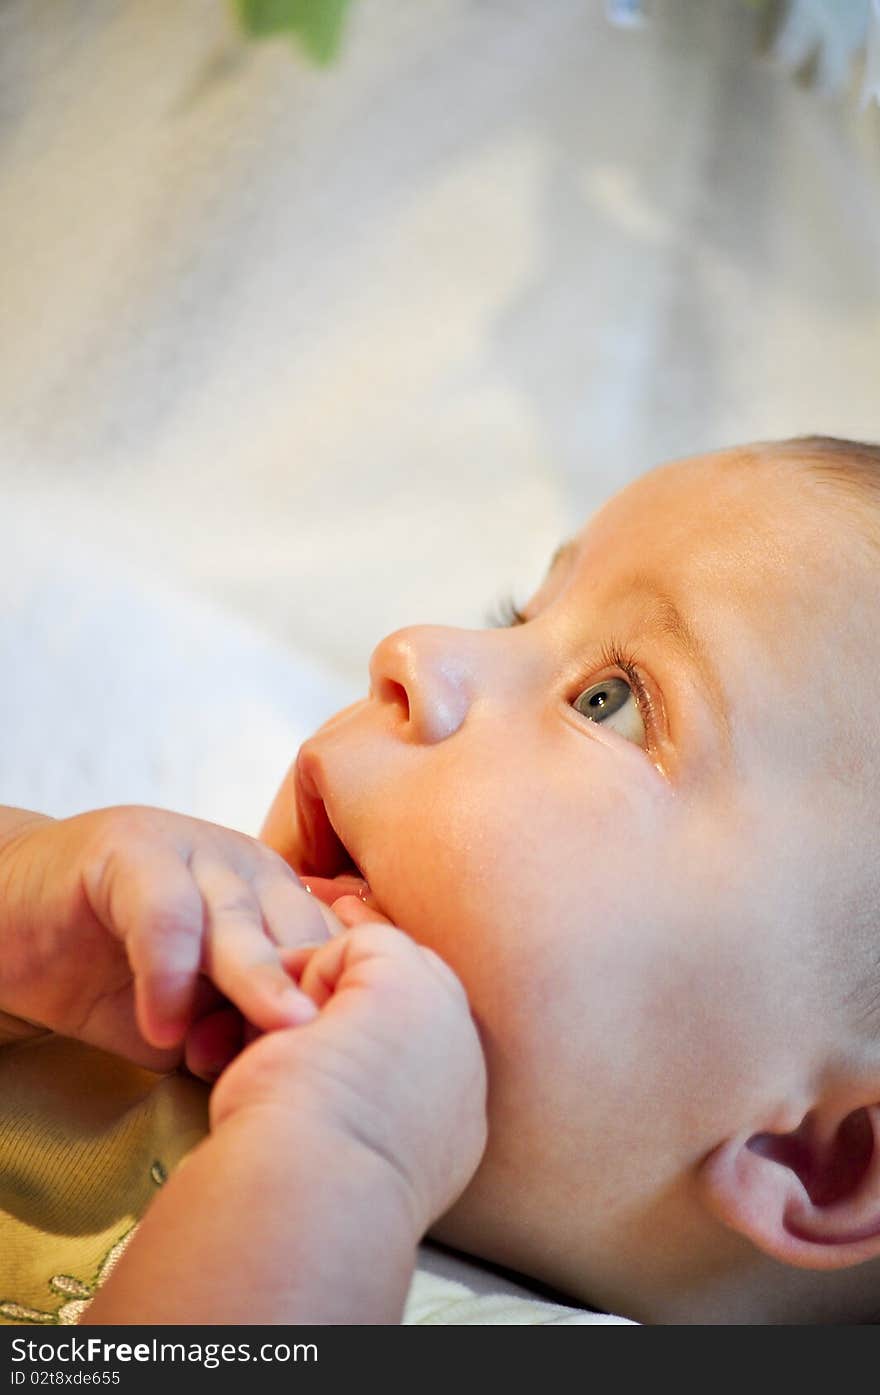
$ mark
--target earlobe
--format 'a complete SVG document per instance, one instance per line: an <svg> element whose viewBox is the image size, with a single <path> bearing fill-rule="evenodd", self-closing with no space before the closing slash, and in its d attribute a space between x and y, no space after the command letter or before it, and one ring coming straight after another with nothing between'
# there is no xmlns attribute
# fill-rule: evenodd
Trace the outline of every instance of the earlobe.
<svg viewBox="0 0 880 1395"><path fill-rule="evenodd" d="M788 1133L746 1133L725 1141L704 1160L698 1172L698 1187L707 1209L727 1226L745 1236L771 1257L789 1265L815 1269L840 1269L880 1257L880 1107L874 1104L852 1110L836 1121L822 1121L817 1111L809 1111L796 1129Z"/></svg>

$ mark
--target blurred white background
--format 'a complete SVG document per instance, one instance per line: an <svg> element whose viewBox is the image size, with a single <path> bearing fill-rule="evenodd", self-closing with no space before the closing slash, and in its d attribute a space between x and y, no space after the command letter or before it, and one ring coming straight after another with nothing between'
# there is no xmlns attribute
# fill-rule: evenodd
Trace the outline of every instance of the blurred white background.
<svg viewBox="0 0 880 1395"><path fill-rule="evenodd" d="M655 0L643 29L615 29L596 0L354 0L339 60L321 70L284 38L246 43L220 0L5 0L0 10L0 492L6 590L31 555L66 595L69 548L100 569L80 603L117 616L101 643L101 662L130 672L140 617L131 595L166 586L166 611L205 604L324 676L332 705L365 692L368 656L383 633L415 621L479 627L501 591L525 600L559 541L622 484L662 460L752 439L813 431L880 439L880 114L845 95L834 101L780 72L759 52L760 14L741 0ZM30 672L46 663L55 609L46 601L31 615ZM21 634L7 630L8 654L23 653ZM123 602L111 579L131 575Z"/></svg>

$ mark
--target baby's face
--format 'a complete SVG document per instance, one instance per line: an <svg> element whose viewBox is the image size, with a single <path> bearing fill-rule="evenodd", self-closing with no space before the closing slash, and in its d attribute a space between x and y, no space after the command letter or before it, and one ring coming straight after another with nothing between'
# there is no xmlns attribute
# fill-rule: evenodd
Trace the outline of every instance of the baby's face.
<svg viewBox="0 0 880 1395"><path fill-rule="evenodd" d="M853 604L853 563L814 494L789 465L765 461L756 449L688 460L650 472L618 494L573 539L524 609L527 623L508 629L403 628L381 641L372 657L370 695L329 720L302 748L298 764L316 784L334 827L387 917L448 960L466 987L485 1047L490 1083L490 1140L483 1165L436 1235L567 1289L614 1292L613 1252L623 1265L685 1194L687 1171L735 1128L766 1125L817 1032L816 963L805 926L816 907L813 875L843 819L872 733L868 624ZM335 870L311 860L295 800L295 766L277 795L262 834L302 874ZM592 1275L583 1254L607 1255Z"/></svg>

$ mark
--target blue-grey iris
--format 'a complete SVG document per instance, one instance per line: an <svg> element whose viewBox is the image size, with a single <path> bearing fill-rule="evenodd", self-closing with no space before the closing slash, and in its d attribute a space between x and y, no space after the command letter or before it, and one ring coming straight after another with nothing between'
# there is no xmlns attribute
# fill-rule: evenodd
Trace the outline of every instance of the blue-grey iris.
<svg viewBox="0 0 880 1395"><path fill-rule="evenodd" d="M612 677L588 688L576 699L573 705L577 711L594 721L601 721L618 711L632 695L630 687L624 680Z"/></svg>

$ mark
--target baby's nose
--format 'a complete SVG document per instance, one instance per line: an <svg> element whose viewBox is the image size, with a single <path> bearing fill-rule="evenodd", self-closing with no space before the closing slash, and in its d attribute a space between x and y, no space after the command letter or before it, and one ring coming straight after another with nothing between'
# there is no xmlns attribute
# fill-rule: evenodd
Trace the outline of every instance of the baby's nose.
<svg viewBox="0 0 880 1395"><path fill-rule="evenodd" d="M442 741L456 732L464 720L471 702L472 678L463 645L459 641L462 632L448 627L421 625L400 629L385 637L375 648L369 664L372 697L377 701L394 704L399 707L410 740L430 744Z"/></svg>

